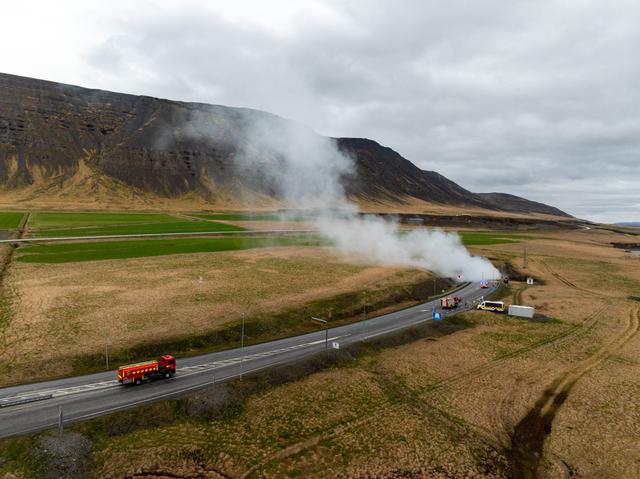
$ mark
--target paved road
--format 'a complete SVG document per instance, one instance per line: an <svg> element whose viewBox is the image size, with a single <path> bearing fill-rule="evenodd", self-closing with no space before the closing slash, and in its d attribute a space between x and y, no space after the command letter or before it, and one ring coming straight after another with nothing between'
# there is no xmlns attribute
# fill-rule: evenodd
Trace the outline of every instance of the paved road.
<svg viewBox="0 0 640 479"><path fill-rule="evenodd" d="M179 232L167 233L151 233L112 235L78 236L58 237L26 237L10 239L0 239L0 244L5 243L19 243L77 241L85 241L123 239L170 237L209 236L214 237L231 235L252 236L266 235L287 234L308 234L317 233L317 230L288 230L284 229L282 230L252 230L230 231Z"/></svg>
<svg viewBox="0 0 640 479"><path fill-rule="evenodd" d="M221 382L252 372L278 365L292 362L325 350L325 330L321 331L245 347L243 351L239 348L183 359L177 358L178 368L175 378L147 383L140 386L122 386L115 381L116 372L112 371L33 384L23 385L0 389L0 438L56 427L61 405L65 423L83 420L156 400L173 398L209 385L214 381ZM341 347L366 340L431 320L431 312L437 301L433 301L418 306L353 324L328 329L328 346L337 341ZM480 288L479 283L471 283L456 293L469 303L493 291ZM38 401L21 404L14 404L21 400L29 400L38 397L47 398Z"/></svg>

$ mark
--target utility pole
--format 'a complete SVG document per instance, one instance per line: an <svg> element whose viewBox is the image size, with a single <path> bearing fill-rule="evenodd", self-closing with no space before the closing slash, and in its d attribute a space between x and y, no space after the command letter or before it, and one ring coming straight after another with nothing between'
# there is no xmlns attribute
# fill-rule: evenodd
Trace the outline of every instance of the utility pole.
<svg viewBox="0 0 640 479"><path fill-rule="evenodd" d="M436 280L434 277L433 282L433 295L435 298L436 294Z"/></svg>
<svg viewBox="0 0 640 479"><path fill-rule="evenodd" d="M58 424L59 431L59 435L61 435L62 437L63 431L63 412L62 405L59 405Z"/></svg>
<svg viewBox="0 0 640 479"><path fill-rule="evenodd" d="M105 358L106 370L109 370L109 352L108 345L109 341L108 334L108 325L105 319L104 324L104 340Z"/></svg>
<svg viewBox="0 0 640 479"><path fill-rule="evenodd" d="M315 317L312 317L311 320L319 322L324 324L325 326L325 352L328 353L328 321L324 319Z"/></svg>
<svg viewBox="0 0 640 479"><path fill-rule="evenodd" d="M367 301L365 296L365 299L363 303L363 319L366 320L367 318L367 311L366 313Z"/></svg>
<svg viewBox="0 0 640 479"><path fill-rule="evenodd" d="M245 320L245 314L243 311L242 316L241 337L241 353L240 374L240 379L242 379L243 373L244 351L244 342Z"/></svg>

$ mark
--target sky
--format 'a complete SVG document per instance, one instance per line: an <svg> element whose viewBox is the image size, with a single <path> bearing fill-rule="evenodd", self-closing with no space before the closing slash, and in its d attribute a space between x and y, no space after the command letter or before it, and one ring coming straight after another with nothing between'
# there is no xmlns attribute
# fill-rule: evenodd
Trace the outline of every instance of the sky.
<svg viewBox="0 0 640 479"><path fill-rule="evenodd" d="M431 0L347 0L121 1L21 1L2 4L0 71L88 87L181 100L256 108L307 124L321 134L338 137L368 137L390 147L423 169L438 171L467 189L478 192L500 191L551 204L581 218L604 222L640 220L640 26L640 3L635 0L526 0L441 1Z"/></svg>

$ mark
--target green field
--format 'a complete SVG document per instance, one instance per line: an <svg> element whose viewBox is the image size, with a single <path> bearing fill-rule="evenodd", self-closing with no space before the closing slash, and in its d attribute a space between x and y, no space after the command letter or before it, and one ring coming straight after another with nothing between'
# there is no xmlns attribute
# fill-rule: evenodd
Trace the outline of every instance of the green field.
<svg viewBox="0 0 640 479"><path fill-rule="evenodd" d="M215 252L273 246L308 246L329 245L329 241L310 236L288 237L272 237L194 238L114 241L51 244L24 246L19 249L18 261L38 263L59 263L83 261L106 260L205 252ZM516 242L526 237L522 235L506 234L485 232L466 232L461 234L464 245L486 245ZM123 234L130 227L132 232L160 232L152 227L174 227L174 222L163 225L143 224L125 227L101 228L55 231L55 233L79 235L79 230L90 234ZM210 225L213 231L218 225L214 223L187 222L180 224L178 231L184 231L187 227ZM231 225L221 225L230 229L236 229Z"/></svg>
<svg viewBox="0 0 640 479"><path fill-rule="evenodd" d="M208 232L216 232L245 231L243 227L221 223L205 221L178 221L174 219L174 222L147 223L112 225L92 227L82 227L70 229L50 229L33 231L29 234L36 237L63 237L86 236L118 235L137 234L183 233Z"/></svg>
<svg viewBox="0 0 640 479"><path fill-rule="evenodd" d="M513 243L526 239L535 239L540 237L527 235L495 232L458 232L465 246L474 246Z"/></svg>
<svg viewBox="0 0 640 479"><path fill-rule="evenodd" d="M159 213L126 213L70 212L38 212L32 214L29 221L29 235L37 237L63 237L86 236L126 235L143 234L180 233L244 231L244 228L227 224L196 219L190 220L182 217Z"/></svg>
<svg viewBox="0 0 640 479"><path fill-rule="evenodd" d="M324 243L320 239L307 237L284 237L219 238L192 238L161 240L141 240L51 244L27 246L19 248L17 261L36 263L60 263L86 261L106 260L193 253L226 251L275 246L316 246Z"/></svg>
<svg viewBox="0 0 640 479"><path fill-rule="evenodd" d="M31 214L28 224L29 228L36 229L65 228L84 227L149 223L169 223L180 221L177 217L166 214L156 213L113 213L91 212L36 212Z"/></svg>
<svg viewBox="0 0 640 479"><path fill-rule="evenodd" d="M17 228L24 214L25 213L19 212L0 212L0 229L13 229Z"/></svg>

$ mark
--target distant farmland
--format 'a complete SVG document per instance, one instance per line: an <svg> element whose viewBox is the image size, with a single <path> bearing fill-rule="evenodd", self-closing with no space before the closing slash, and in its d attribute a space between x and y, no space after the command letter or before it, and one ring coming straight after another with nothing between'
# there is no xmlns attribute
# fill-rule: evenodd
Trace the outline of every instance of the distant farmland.
<svg viewBox="0 0 640 479"><path fill-rule="evenodd" d="M330 241L314 235L303 235L299 236L280 236L201 238L149 239L142 240L77 242L23 246L19 250L18 261L36 263L59 263L122 259L129 258L237 250L277 246L331 246ZM517 242L519 238L487 233L466 233L461 237L466 245L485 245Z"/></svg>
<svg viewBox="0 0 640 479"><path fill-rule="evenodd" d="M17 260L22 262L41 263L60 263L120 259L206 252L214 252L278 246L317 246L324 243L319 239L306 237L236 237L232 238L194 238L151 240L110 241L77 243L64 243L27 246L20 248Z"/></svg>
<svg viewBox="0 0 640 479"><path fill-rule="evenodd" d="M195 219L191 220L166 214L142 213L72 213L45 212L32 214L28 225L30 229L29 235L37 237L62 237L116 235L166 233L213 232L244 231L243 227L216 222Z"/></svg>

